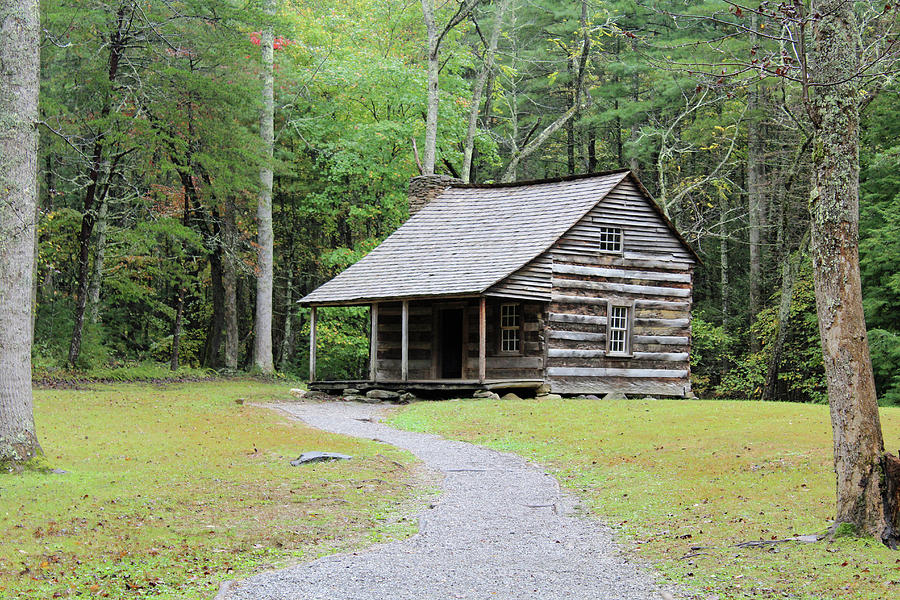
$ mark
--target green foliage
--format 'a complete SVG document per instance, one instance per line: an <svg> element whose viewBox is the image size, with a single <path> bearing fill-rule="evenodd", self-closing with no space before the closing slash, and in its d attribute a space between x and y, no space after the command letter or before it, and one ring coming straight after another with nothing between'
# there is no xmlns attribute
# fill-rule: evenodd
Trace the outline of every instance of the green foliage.
<svg viewBox="0 0 900 600"><path fill-rule="evenodd" d="M863 302L867 320L871 356L880 404L900 404L900 294L900 143L900 125L895 117L897 89L894 85L871 104L864 122L863 143L861 149L860 264L864 295Z"/></svg>
<svg viewBox="0 0 900 600"><path fill-rule="evenodd" d="M317 378L321 380L347 380L368 378L369 350L369 310L363 307L322 307L317 310ZM304 320L303 335L304 339L309 340L308 309L303 309ZM308 361L295 366L296 371L304 377L308 377ZM308 343L304 352L297 353L308 358Z"/></svg>
<svg viewBox="0 0 900 600"><path fill-rule="evenodd" d="M781 355L776 396L780 400L827 403L827 392L817 323L811 262L806 260L795 284L785 342ZM758 314L749 333L761 341L761 350L757 353L747 353L736 362L735 367L724 376L716 391L719 396L737 398L760 398L772 354L778 322L779 291L770 300L769 305Z"/></svg>
<svg viewBox="0 0 900 600"><path fill-rule="evenodd" d="M880 405L900 405L900 334L882 329L875 328L868 331L869 345L876 385L878 392Z"/></svg>
<svg viewBox="0 0 900 600"><path fill-rule="evenodd" d="M693 316L691 324L691 379L693 392L701 397L706 397L712 390L714 383L718 381L721 373L729 368L734 359L732 354L735 340L721 325L716 325L705 319L702 314Z"/></svg>

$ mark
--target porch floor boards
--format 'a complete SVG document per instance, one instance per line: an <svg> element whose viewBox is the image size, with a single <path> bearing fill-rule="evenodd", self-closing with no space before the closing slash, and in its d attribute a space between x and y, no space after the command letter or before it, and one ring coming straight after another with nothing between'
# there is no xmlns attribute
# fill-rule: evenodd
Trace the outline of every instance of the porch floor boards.
<svg viewBox="0 0 900 600"><path fill-rule="evenodd" d="M339 392L347 388L357 389L362 392L373 389L417 391L475 391L483 389L491 390L506 389L535 389L544 383L544 379L487 379L481 383L477 380L441 379L437 380L410 380L406 381L392 380L383 381L361 380L339 380L310 382L309 388L330 393Z"/></svg>

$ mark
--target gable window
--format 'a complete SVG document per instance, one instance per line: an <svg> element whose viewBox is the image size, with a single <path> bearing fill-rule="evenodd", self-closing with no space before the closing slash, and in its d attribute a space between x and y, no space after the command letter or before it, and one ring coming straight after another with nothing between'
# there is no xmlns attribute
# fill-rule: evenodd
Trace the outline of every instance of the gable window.
<svg viewBox="0 0 900 600"><path fill-rule="evenodd" d="M521 344L520 336L521 322L520 308L518 304L502 304L500 308L500 327L501 331L500 342L500 351L506 353L519 353Z"/></svg>
<svg viewBox="0 0 900 600"><path fill-rule="evenodd" d="M601 252L622 253L622 229L618 227L599 227L599 249Z"/></svg>
<svg viewBox="0 0 900 600"><path fill-rule="evenodd" d="M632 344L633 304L624 302L610 302L608 306L607 331L607 353L611 356L621 356L626 357L632 355Z"/></svg>

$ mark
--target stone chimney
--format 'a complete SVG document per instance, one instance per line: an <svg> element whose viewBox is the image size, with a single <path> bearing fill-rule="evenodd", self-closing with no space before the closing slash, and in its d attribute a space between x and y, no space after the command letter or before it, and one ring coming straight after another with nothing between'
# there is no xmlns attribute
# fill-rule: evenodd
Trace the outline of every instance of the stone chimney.
<svg viewBox="0 0 900 600"><path fill-rule="evenodd" d="M453 184L462 183L462 180L446 175L422 175L410 179L408 191L409 207L409 213L411 217L422 208L437 197L448 187Z"/></svg>

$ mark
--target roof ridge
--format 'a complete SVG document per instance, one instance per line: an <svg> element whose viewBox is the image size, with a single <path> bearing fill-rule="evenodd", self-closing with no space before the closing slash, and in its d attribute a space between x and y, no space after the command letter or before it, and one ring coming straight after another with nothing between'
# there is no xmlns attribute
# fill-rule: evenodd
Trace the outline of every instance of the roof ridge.
<svg viewBox="0 0 900 600"><path fill-rule="evenodd" d="M547 178L512 182L478 183L452 183L447 187L456 188L469 189L488 188L486 189L536 185L572 181L597 177L605 177L621 173L628 173L632 171L628 168L621 168L612 170Z"/></svg>

